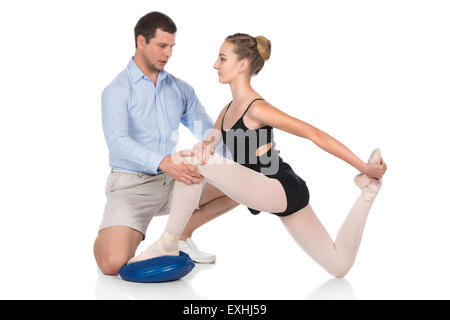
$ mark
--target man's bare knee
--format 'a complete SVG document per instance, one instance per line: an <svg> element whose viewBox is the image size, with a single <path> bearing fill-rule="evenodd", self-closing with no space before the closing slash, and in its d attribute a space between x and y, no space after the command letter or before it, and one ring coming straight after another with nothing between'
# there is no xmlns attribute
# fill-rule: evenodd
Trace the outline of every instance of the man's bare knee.
<svg viewBox="0 0 450 320"><path fill-rule="evenodd" d="M143 237L143 235L139 232L130 228L122 226L115 226L104 229L100 232L94 244L94 255L98 266L104 274L113 275L117 274L121 267L126 264L129 259L134 255L136 249Z"/></svg>
<svg viewBox="0 0 450 320"><path fill-rule="evenodd" d="M100 258L97 262L99 268L104 274L109 275L117 275L121 267L124 266L131 257L125 256L119 254L113 253L108 253Z"/></svg>
<svg viewBox="0 0 450 320"><path fill-rule="evenodd" d="M122 266L126 264L131 257L128 250L124 250L120 248L115 248L110 244L105 243L102 239L97 238L97 239L94 245L94 254L97 264L99 268L104 274L109 275L116 275Z"/></svg>

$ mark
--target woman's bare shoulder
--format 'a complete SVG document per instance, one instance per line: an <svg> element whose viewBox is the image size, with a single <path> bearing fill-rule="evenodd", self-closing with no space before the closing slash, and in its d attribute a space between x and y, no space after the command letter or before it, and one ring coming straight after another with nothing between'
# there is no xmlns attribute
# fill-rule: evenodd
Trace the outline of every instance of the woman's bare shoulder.
<svg viewBox="0 0 450 320"><path fill-rule="evenodd" d="M226 111L226 110L230 104L230 102L228 102L222 109L219 114L216 120L215 126L213 126L217 129L221 128L222 120Z"/></svg>
<svg viewBox="0 0 450 320"><path fill-rule="evenodd" d="M261 117L269 117L278 113L281 111L267 101L265 100L257 100L255 101L254 101L248 112L250 116L251 117L255 119L261 119Z"/></svg>

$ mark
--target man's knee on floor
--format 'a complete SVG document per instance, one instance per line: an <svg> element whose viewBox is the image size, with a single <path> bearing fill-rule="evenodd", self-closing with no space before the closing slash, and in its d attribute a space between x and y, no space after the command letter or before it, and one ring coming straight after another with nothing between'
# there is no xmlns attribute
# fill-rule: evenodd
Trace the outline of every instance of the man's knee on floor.
<svg viewBox="0 0 450 320"><path fill-rule="evenodd" d="M120 268L126 264L130 257L127 256L122 254L116 253L110 252L112 253L107 253L98 258L97 261L98 266L103 273L107 275L117 275L120 269Z"/></svg>

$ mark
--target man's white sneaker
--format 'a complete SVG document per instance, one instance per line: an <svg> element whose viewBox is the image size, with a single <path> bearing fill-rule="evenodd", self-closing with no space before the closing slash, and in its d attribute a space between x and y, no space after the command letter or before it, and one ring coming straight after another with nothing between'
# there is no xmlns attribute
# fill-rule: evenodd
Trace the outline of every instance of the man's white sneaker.
<svg viewBox="0 0 450 320"><path fill-rule="evenodd" d="M189 255L191 259L195 262L200 263L214 263L216 260L216 256L213 254L206 253L199 250L192 239L187 237L186 241L181 240L180 239L178 243L179 247L179 250L184 252Z"/></svg>

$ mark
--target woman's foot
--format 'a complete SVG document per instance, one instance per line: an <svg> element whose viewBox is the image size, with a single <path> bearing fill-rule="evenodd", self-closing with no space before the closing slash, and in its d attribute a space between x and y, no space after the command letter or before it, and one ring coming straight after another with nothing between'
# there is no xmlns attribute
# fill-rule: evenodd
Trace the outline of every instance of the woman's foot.
<svg viewBox="0 0 450 320"><path fill-rule="evenodd" d="M159 240L152 244L145 250L138 255L130 259L126 264L129 264L149 259L161 256L179 256L178 245L178 239L166 231L165 231Z"/></svg>
<svg viewBox="0 0 450 320"><path fill-rule="evenodd" d="M356 175L354 179L355 184L361 189L363 198L368 201L373 202L380 188L382 183L382 179L379 180L379 183L375 182L366 175L362 173ZM381 152L379 148L376 148L372 153L369 159L368 163L380 163L381 159Z"/></svg>

